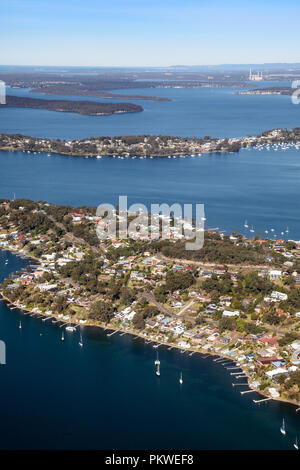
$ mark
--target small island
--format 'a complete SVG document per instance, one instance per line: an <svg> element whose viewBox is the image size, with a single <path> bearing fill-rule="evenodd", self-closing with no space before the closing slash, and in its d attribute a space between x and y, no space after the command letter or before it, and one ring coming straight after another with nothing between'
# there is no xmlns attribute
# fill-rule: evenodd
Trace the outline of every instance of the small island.
<svg viewBox="0 0 300 470"><path fill-rule="evenodd" d="M106 103L90 101L57 100L38 99L32 98L12 96L8 95L6 98L6 104L1 106L5 107L41 109L60 112L76 113L81 115L100 116L124 113L143 112L143 107L132 103Z"/></svg>

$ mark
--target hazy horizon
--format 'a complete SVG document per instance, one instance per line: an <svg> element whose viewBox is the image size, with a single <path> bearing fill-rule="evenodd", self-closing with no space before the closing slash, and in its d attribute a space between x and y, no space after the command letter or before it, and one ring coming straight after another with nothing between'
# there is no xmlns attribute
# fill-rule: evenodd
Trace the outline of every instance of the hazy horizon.
<svg viewBox="0 0 300 470"><path fill-rule="evenodd" d="M102 0L88 0L84 3L78 0L70 2L66 0L2 0L0 8L0 43L6 47L1 47L0 62L7 65L31 66L35 64L42 66L167 67L167 64L181 64L185 66L231 64L296 63L299 59L298 43L299 36L298 19L300 12L300 4L295 0L287 0L284 4L278 0L269 0L262 3L257 0L245 0L242 4L237 0L229 0L225 3L220 0L153 0L150 4L136 0L128 0L125 5L123 0L113 0L108 4Z"/></svg>

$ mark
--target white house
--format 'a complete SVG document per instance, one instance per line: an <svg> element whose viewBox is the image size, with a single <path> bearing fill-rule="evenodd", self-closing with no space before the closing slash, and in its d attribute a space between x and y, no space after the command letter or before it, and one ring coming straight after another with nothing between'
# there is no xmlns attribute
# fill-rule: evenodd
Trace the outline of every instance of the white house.
<svg viewBox="0 0 300 470"><path fill-rule="evenodd" d="M231 311L233 310L224 310L222 316L225 317L230 317L239 316L240 314L241 313L237 310Z"/></svg>
<svg viewBox="0 0 300 470"><path fill-rule="evenodd" d="M282 275L282 271L281 270L271 269L273 270L269 270L269 276L271 280L278 280L280 279Z"/></svg>
<svg viewBox="0 0 300 470"><path fill-rule="evenodd" d="M275 291L274 290L271 294L271 298L278 301L282 301L287 300L288 296L287 294L281 292Z"/></svg>
<svg viewBox="0 0 300 470"><path fill-rule="evenodd" d="M286 374L288 372L286 368L280 367L277 368L270 371L266 372L266 374L269 378L273 378L274 376L282 374Z"/></svg>

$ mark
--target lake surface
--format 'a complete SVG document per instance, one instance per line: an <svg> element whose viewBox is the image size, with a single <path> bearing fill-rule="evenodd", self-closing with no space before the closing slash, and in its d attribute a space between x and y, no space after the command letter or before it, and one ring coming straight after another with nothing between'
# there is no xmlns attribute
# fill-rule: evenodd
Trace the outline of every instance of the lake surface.
<svg viewBox="0 0 300 470"><path fill-rule="evenodd" d="M61 329L56 325L23 315L0 302L0 337L7 346L7 364L0 366L0 449L60 448L74 449L291 449L296 435L300 435L300 416L293 406L274 402L257 405L253 403L256 393L240 395L241 386L233 388L231 377L223 367L212 360L159 348L162 376L157 378L154 370L155 350L141 340L116 334L109 338L101 329L83 329L83 349L78 346L78 333L66 333L66 341L60 341ZM150 203L205 203L206 227L219 227L229 232L235 229L243 230L244 219L258 232L273 228L278 235L289 226L289 238L300 239L299 205L300 171L299 151L292 149L287 151L245 150L233 155L222 154L182 159L97 159L17 152L0 152L0 197L41 199L58 204L95 205L106 202L117 203L119 195L127 195L129 204L140 202L150 207ZM292 105L289 97L236 95L234 89L133 90L120 92L172 97L172 102L135 101L145 107L144 113L100 118L25 109L0 109L0 132L22 133L30 135L65 138L146 133L160 134L232 136L245 135L276 127L292 127L299 124L299 107ZM27 262L7 252L0 251L0 281L16 270L26 266ZM287 436L282 438L279 429L283 416L286 420ZM14 94L28 95L28 90L12 90ZM181 388L178 381L181 370L185 379ZM22 318L22 329L17 328Z"/></svg>
<svg viewBox="0 0 300 470"><path fill-rule="evenodd" d="M144 112L105 116L82 116L78 114L53 112L54 111L13 108L5 109L0 107L0 119L1 133L21 133L27 135L42 137L71 139L102 135L113 136L144 134L158 134L186 136L238 137L256 134L265 130L281 127L293 128L299 125L300 119L300 107L292 104L290 96L262 95L237 95L237 91L242 91L246 88L225 88L163 89L154 89L115 90L115 93L165 97L170 98L172 102L160 102L133 100L131 101L144 107ZM109 102L120 102L120 99L114 100L106 100L89 97L79 97L30 93L28 89L8 89L8 94L33 98L89 100ZM270 86L291 86L289 82L268 82L256 83L248 85L254 88Z"/></svg>
<svg viewBox="0 0 300 470"><path fill-rule="evenodd" d="M128 204L144 203L149 210L152 203L178 203L204 204L207 219L206 227L223 229L230 233L236 229L244 233L243 223L248 220L249 228L253 225L255 232L263 232L274 228L274 232L278 237L289 227L289 238L300 240L300 222L299 218L300 204L299 194L300 182L300 152L293 148L287 151L243 150L237 154L208 154L201 157L169 159L164 158L144 159L121 159L105 158L101 159L55 155L49 157L45 154L34 155L21 152L0 152L0 171L1 197L13 198L14 193L17 198L24 197L61 204L97 206L102 203L117 203L119 195L128 195Z"/></svg>
<svg viewBox="0 0 300 470"><path fill-rule="evenodd" d="M6 343L7 365L1 365L0 416L0 449L250 449L292 449L295 436L300 433L300 422L293 405L271 402L256 405L252 400L260 397L255 393L241 395L240 391L248 387L232 387L232 378L222 365L214 363L211 358L203 359L197 353L191 357L174 350L169 352L165 347L160 347L161 373L160 379L155 374L156 350L141 339L133 339L130 335L108 337L101 329L83 328L83 348L78 345L79 333L65 333L65 341L61 342L61 330L58 326L9 309L4 302L0 302L0 339ZM25 267L27 263L13 254L0 250L0 282L11 272ZM283 416L286 420L287 434L284 438L279 430ZM184 385L178 384L181 370L183 374ZM22 329L18 328L21 319Z"/></svg>

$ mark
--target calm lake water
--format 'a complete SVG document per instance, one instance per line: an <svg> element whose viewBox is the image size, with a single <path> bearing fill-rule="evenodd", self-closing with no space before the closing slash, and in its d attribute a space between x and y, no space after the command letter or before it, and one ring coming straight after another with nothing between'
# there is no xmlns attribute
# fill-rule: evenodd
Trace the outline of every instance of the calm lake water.
<svg viewBox="0 0 300 470"><path fill-rule="evenodd" d="M157 134L188 136L238 137L258 133L265 130L281 127L291 128L299 125L300 107L292 104L291 98L287 96L265 95L239 95L235 93L245 88L222 88L164 89L151 89L115 90L116 93L166 97L171 99L171 102L158 102L138 100L131 101L144 107L144 112L119 115L103 116L82 116L71 113L62 113L44 110L37 110L14 108L5 109L0 107L0 114L1 132L8 133L19 133L42 137L71 139L102 135L110 136L116 135ZM34 98L90 100L112 102L121 100L106 100L89 97L80 97L57 95L47 95L32 93L23 89L8 89L9 94ZM270 82L256 83L250 85L255 88L270 86ZM272 86L291 85L285 82L272 82Z"/></svg>
<svg viewBox="0 0 300 470"><path fill-rule="evenodd" d="M291 449L296 435L300 435L300 417L293 406L272 402L256 406L252 401L256 393L240 396L240 387L233 388L231 377L223 367L196 354L192 356L159 348L162 374L159 380L154 373L155 350L141 340L135 340L128 335L107 337L100 329L83 329L84 347L78 345L78 333L68 333L64 342L60 341L61 329L56 325L23 315L0 302L0 337L7 345L7 364L0 366L0 448L137 449ZM273 227L278 234L288 226L290 238L300 239L299 206L300 169L299 152L293 149L286 151L243 151L235 155L205 155L200 158L172 159L91 159L55 155L0 152L0 197L41 199L58 204L95 205L106 202L116 203L119 195L127 195L130 203L142 202L149 207L151 203L204 203L208 226L227 230L242 229L245 219L259 232ZM135 93L172 97L172 103L139 101L145 108L144 113L99 118L34 110L0 109L0 132L22 133L30 135L67 138L145 133L228 136L245 135L276 127L292 127L298 124L299 107L292 105L288 97L272 96L239 96L231 89L154 90L131 90ZM26 266L27 262L9 253L0 251L0 281L10 273ZM286 420L287 436L282 438L279 429L283 416ZM181 388L178 381L181 370L185 379ZM26 90L13 90L14 94L29 94ZM22 329L17 328L22 318Z"/></svg>
<svg viewBox="0 0 300 470"><path fill-rule="evenodd" d="M83 348L78 345L79 333L65 333L65 341L61 342L61 329L49 321L45 322L9 309L4 302L0 302L0 339L6 343L7 365L1 365L0 416L0 449L195 449L292 449L295 436L300 433L300 423L294 406L273 402L254 404L252 400L260 397L255 393L241 395L240 391L248 387L232 387L232 378L222 365L214 363L212 359L202 359L197 353L191 357L174 350L170 351L163 347L159 349L161 364L161 378L156 377L154 363L157 354L151 345L146 345L143 340L117 334L109 337L100 329L83 328ZM26 261L0 249L0 281L11 272L26 266ZM286 420L287 434L284 438L279 430L283 416ZM184 382L180 387L179 376L182 370ZM22 329L17 328L21 319Z"/></svg>
<svg viewBox="0 0 300 470"><path fill-rule="evenodd" d="M289 228L288 238L300 239L299 199L300 177L300 152L294 149L275 151L243 150L237 154L215 154L192 158L178 159L157 158L151 159L121 159L105 158L101 159L55 155L49 157L45 154L34 155L21 152L0 152L0 167L1 197L22 197L62 204L97 206L102 203L118 203L118 195L128 195L128 204L143 203L150 209L151 203L204 203L207 218L206 227L223 229L230 232L237 229L244 233L243 221L248 220L249 227L253 226L256 232L274 229L277 235Z"/></svg>

